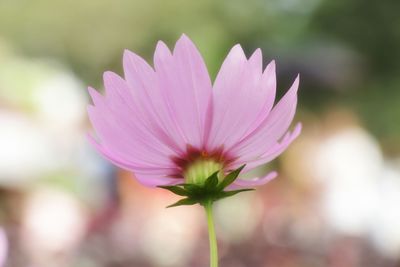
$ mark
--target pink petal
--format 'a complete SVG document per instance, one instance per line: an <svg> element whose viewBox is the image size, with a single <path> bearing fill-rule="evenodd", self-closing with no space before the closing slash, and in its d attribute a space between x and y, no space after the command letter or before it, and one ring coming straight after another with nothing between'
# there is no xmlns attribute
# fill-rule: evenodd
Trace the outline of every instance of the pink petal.
<svg viewBox="0 0 400 267"><path fill-rule="evenodd" d="M252 57L247 61L242 49L239 45L235 45L232 49L225 60L217 77L214 85L213 106L214 111L213 121L208 144L210 148L216 148L219 146L229 147L237 143L249 129L256 120L260 112L265 109L265 105L269 96L268 91L262 82L261 65L261 54L260 50L256 50Z"/></svg>
<svg viewBox="0 0 400 267"><path fill-rule="evenodd" d="M123 61L125 77L130 91L132 95L132 105L136 107L135 115L141 118L147 122L148 126L152 128L154 133L156 133L164 143L173 149L178 153L184 151L186 147L185 143L182 139L181 135L174 124L174 119L169 110L168 104L165 100L163 89L160 84L153 69L140 57L130 51L126 50L124 54L124 59Z"/></svg>
<svg viewBox="0 0 400 267"><path fill-rule="evenodd" d="M88 87L88 92L92 100L93 104L93 106L100 105L104 102L104 96L103 96L95 89L91 87Z"/></svg>
<svg viewBox="0 0 400 267"><path fill-rule="evenodd" d="M274 171L269 173L265 176L260 178L246 179L241 179L239 178L234 181L233 185L229 189L248 188L250 188L263 185L267 183L273 179L277 177L277 172Z"/></svg>
<svg viewBox="0 0 400 267"><path fill-rule="evenodd" d="M287 130L294 117L297 101L297 91L299 83L299 77L298 75L292 86L285 95L272 110L268 117L263 121L259 127L232 148L230 151L233 155L245 155L241 160L248 161L257 158L266 153Z"/></svg>
<svg viewBox="0 0 400 267"><path fill-rule="evenodd" d="M262 76L261 81L261 90L265 92L265 101L259 113L249 129L243 137L243 139L250 134L259 127L262 122L266 119L270 112L273 106L275 100L276 90L276 71L275 62L273 59L267 66Z"/></svg>
<svg viewBox="0 0 400 267"><path fill-rule="evenodd" d="M245 162L239 159L239 160L230 168L235 169L244 164L246 164L246 166L243 171L244 172L245 172L252 169L256 167L267 163L273 160L274 159L286 150L289 145L298 137L301 132L301 123L298 123L292 133L288 132L285 135L279 143L278 142L269 150L264 154L257 159L256 159L252 161L247 161Z"/></svg>
<svg viewBox="0 0 400 267"><path fill-rule="evenodd" d="M227 115L237 116L239 108L236 107L239 98L241 98L244 93L241 89L243 88L241 78L244 74L245 68L247 61L243 51L240 45L235 45L231 50L225 60L218 74L213 87L213 118L208 143L208 147L211 149L217 148L223 143L223 139L226 137L227 133L231 133L232 119Z"/></svg>
<svg viewBox="0 0 400 267"><path fill-rule="evenodd" d="M173 55L169 55L169 51L163 43L159 43L155 56L155 67L157 76L164 92L164 99L168 104L170 113L174 120L174 124L185 140L185 145L188 144L198 148L202 147L204 137L206 134L206 118L207 110L211 96L211 83L207 69L201 56L197 49L187 36L183 35L176 44Z"/></svg>
<svg viewBox="0 0 400 267"><path fill-rule="evenodd" d="M142 184L148 187L153 187L165 185L174 185L179 184L184 182L182 178L172 178L154 175L149 175L134 173L134 177Z"/></svg>
<svg viewBox="0 0 400 267"><path fill-rule="evenodd" d="M103 75L103 80L105 89L106 97L107 98L108 98L110 103L122 103L131 109L134 108L132 96L126 83L121 77L114 73L110 71L106 71Z"/></svg>
<svg viewBox="0 0 400 267"><path fill-rule="evenodd" d="M140 173L155 173L159 170L160 174L171 173L176 173L177 171L176 166L171 163L164 166L156 165L148 163L138 162L131 159L128 159L125 157L108 149L98 142L93 136L89 134L88 136L88 140L92 145L103 157L119 167L126 170L133 171Z"/></svg>
<svg viewBox="0 0 400 267"><path fill-rule="evenodd" d="M148 162L154 164L162 165L169 164L170 160L169 156L161 146L157 146L149 136L139 129L136 126L124 113L123 109L112 110L105 102L99 102L95 107L91 106L88 107L88 113L92 124L102 142L107 149L130 160L143 163Z"/></svg>
<svg viewBox="0 0 400 267"><path fill-rule="evenodd" d="M261 75L262 73L263 60L262 57L262 52L260 48L257 48L251 56L248 61L249 67L254 70L254 75Z"/></svg>
<svg viewBox="0 0 400 267"><path fill-rule="evenodd" d="M132 94L131 90L126 82L120 77L114 73L110 72L104 72L104 82L106 90L106 95L110 106L113 106L116 111L127 120L130 120L141 133L147 136L151 143L161 149L163 154L174 155L179 149L160 125L155 117L147 113L143 110L140 110L140 107L144 107L138 105L137 101ZM121 114L122 111L126 114Z"/></svg>
<svg viewBox="0 0 400 267"><path fill-rule="evenodd" d="M114 164L119 167L130 171L135 172L134 176L140 183L144 185L149 187L153 187L163 185L171 185L176 184L183 183L183 178L171 178L166 176L167 173L177 173L175 166L171 166L171 168L149 167L144 166L146 165L140 163L136 165L130 163L124 162L123 158L118 159L118 156L113 155L95 141L93 137L89 136L89 140L92 144L106 159L110 161Z"/></svg>

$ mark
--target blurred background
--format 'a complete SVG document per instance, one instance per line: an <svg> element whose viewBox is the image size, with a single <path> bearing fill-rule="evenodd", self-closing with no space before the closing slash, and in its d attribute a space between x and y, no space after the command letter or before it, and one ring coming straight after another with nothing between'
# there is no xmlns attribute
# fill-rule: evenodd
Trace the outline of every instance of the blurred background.
<svg viewBox="0 0 400 267"><path fill-rule="evenodd" d="M0 265L11 267L208 267L208 239L203 211L198 207L164 208L177 198L164 190L141 187L127 172L115 168L103 160L86 142L86 132L91 131L85 110L89 101L86 88L89 84L102 90L102 73L107 69L122 74L122 52L127 47L150 61L158 39L164 40L171 47L183 32L195 42L202 53L213 78L230 48L237 43L242 44L248 56L258 47L262 48L265 64L276 58L278 77L278 96L285 92L297 73L301 74L297 120L303 122L303 133L283 155L265 168L276 168L281 176L265 186L218 203L216 213L222 267L400 267L400 0L256 0L154 1L124 0L118 1L96 0L0 0Z"/></svg>

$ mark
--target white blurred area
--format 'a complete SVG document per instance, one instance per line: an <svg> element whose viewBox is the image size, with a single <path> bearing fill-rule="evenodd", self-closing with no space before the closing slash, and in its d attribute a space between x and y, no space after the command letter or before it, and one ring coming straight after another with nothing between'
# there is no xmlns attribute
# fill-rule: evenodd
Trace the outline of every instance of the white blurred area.
<svg viewBox="0 0 400 267"><path fill-rule="evenodd" d="M164 202L160 200L158 208L154 210L153 216L143 224L143 233L140 238L141 246L139 248L143 255L152 261L155 266L168 266L175 267L182 266L187 266L190 259L192 257L195 246L195 240L198 239L199 229L202 224L197 223L202 220L203 213L195 212L199 210L189 208L185 208L173 210L166 210L164 206L163 207Z"/></svg>
<svg viewBox="0 0 400 267"><path fill-rule="evenodd" d="M82 83L68 70L56 62L44 59L29 59L18 56L3 45L0 49L0 58L2 62L0 69L0 147L4 148L0 150L0 183L5 184L22 185L29 180L38 178L61 169L74 167L75 163L73 159L81 150L85 143L82 133L84 130L85 114L87 99L84 92Z"/></svg>
<svg viewBox="0 0 400 267"><path fill-rule="evenodd" d="M350 113L339 111L336 120L331 121L331 125L327 131L321 132L320 136L314 140L313 150L306 159L308 166L312 166L310 173L321 186L319 207L325 220L333 230L345 235L368 238L380 252L390 258L397 259L400 254L400 208L400 161L385 158L377 140L355 121L349 119ZM338 120L346 123L334 125Z"/></svg>
<svg viewBox="0 0 400 267"><path fill-rule="evenodd" d="M31 193L26 199L26 203L24 208L21 231L21 243L25 252L30 258L33 266L41 266L45 267L58 266L67 266L68 259L82 241L85 235L87 220L87 215L78 200L69 194L61 191L48 188L40 188Z"/></svg>
<svg viewBox="0 0 400 267"><path fill-rule="evenodd" d="M400 173L399 168L395 169L389 162L385 162L378 144L365 130L355 128L346 129L323 142L321 152L317 155L321 163L319 165L321 173L321 178L326 178L326 194L324 200L327 215L331 224L339 230L351 234L359 235L364 234L373 237L376 245L382 252L392 257L400 256L400 232L398 226L400 222L400 210L398 206L400 202Z"/></svg>
<svg viewBox="0 0 400 267"><path fill-rule="evenodd" d="M88 207L102 205L107 193L104 186L107 169L101 159L91 150L86 141L86 111L87 99L83 85L77 77L64 66L52 60L23 57L10 49L0 41L0 187L4 190L3 195L10 195L12 214L16 218L4 216L0 213L0 219L8 223L6 230L13 233L14 249L10 249L10 256L17 259L5 266L67 266L86 234L88 223ZM2 259L7 263L6 246L3 241L4 232L0 232L0 266Z"/></svg>
<svg viewBox="0 0 400 267"><path fill-rule="evenodd" d="M351 234L362 234L367 232L379 206L379 198L378 185L381 174L383 159L378 145L374 139L361 128L352 127L343 129L326 138L321 142L319 150L315 155L317 177L323 180L325 193L323 197L323 203L325 206L325 214L331 224L339 230Z"/></svg>

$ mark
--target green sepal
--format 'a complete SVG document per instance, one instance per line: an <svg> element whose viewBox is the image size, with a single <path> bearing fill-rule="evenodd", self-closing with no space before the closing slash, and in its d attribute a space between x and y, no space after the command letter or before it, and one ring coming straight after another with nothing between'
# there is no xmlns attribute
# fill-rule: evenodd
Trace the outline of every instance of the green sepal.
<svg viewBox="0 0 400 267"><path fill-rule="evenodd" d="M175 185L176 186L157 186L160 188L168 190L173 193L181 196L188 196L190 194L186 189Z"/></svg>
<svg viewBox="0 0 400 267"><path fill-rule="evenodd" d="M190 195L196 195L200 194L201 195L203 193L204 189L203 187L196 184L186 184L182 187L190 193Z"/></svg>
<svg viewBox="0 0 400 267"><path fill-rule="evenodd" d="M220 192L219 196L218 194L218 198L217 200L225 198L236 195L237 194L243 192L256 190L254 189L251 188L247 189L243 189L228 191L224 191Z"/></svg>
<svg viewBox="0 0 400 267"><path fill-rule="evenodd" d="M183 199L182 199L176 202L175 203L168 206L166 207L169 208L178 206L189 205L193 205L199 203L195 200L190 198L185 198Z"/></svg>
<svg viewBox="0 0 400 267"><path fill-rule="evenodd" d="M217 171L212 174L212 175L208 177L204 183L204 188L206 191L210 191L214 190L217 186L219 181L218 178L219 171Z"/></svg>
<svg viewBox="0 0 400 267"><path fill-rule="evenodd" d="M220 182L218 176L220 171L215 172L206 179L203 185L183 183L181 184L170 186L159 186L159 187L167 190L181 196L185 196L186 198L180 200L173 204L167 207L173 207L185 205L192 205L197 204L204 205L208 202L214 202L221 199L236 195L241 192L251 191L255 189L244 189L225 191L224 190L236 180L242 170L246 166L244 165L226 175Z"/></svg>
<svg viewBox="0 0 400 267"><path fill-rule="evenodd" d="M243 169L245 166L244 164L237 169L231 172L227 175L224 178L218 186L220 190L222 190L224 189L235 181L238 177L240 173Z"/></svg>

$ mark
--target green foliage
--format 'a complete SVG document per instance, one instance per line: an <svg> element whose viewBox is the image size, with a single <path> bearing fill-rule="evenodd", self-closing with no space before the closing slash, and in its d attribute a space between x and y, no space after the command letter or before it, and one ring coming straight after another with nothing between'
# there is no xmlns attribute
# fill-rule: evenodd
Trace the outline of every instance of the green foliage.
<svg viewBox="0 0 400 267"><path fill-rule="evenodd" d="M238 177L245 165L244 165L229 173L220 181L219 181L218 177L219 171L215 172L206 179L204 185L190 184L182 184L170 186L158 186L180 196L184 196L186 197L167 207L173 207L185 205L192 205L197 204L204 205L208 202L214 202L221 199L228 197L233 196L239 193L253 190L255 189L244 189L224 191L227 187L233 183Z"/></svg>
<svg viewBox="0 0 400 267"><path fill-rule="evenodd" d="M242 166L228 174L221 182L219 185L219 189L223 190L225 188L234 182L242 170L245 166L246 165L242 165Z"/></svg>

